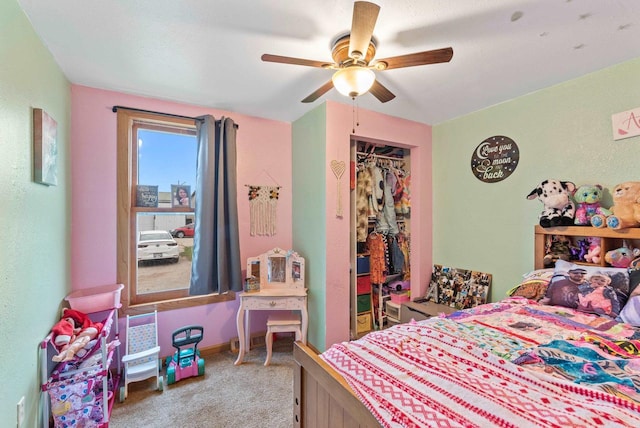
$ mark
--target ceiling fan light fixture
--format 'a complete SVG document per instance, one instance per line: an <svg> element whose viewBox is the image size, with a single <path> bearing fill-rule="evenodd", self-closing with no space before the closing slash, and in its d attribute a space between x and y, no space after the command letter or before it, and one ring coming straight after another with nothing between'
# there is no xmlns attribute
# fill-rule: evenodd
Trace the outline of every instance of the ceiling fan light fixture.
<svg viewBox="0 0 640 428"><path fill-rule="evenodd" d="M333 85L342 95L354 98L364 94L369 91L375 81L375 74L371 69L360 66L351 66L339 70L335 72L332 78Z"/></svg>

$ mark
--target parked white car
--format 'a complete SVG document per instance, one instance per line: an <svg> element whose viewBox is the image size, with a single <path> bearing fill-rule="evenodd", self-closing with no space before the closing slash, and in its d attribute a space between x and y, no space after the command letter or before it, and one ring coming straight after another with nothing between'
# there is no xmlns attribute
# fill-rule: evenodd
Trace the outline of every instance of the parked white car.
<svg viewBox="0 0 640 428"><path fill-rule="evenodd" d="M176 264L179 260L179 248L177 243L168 231L157 230L139 232L139 236L137 254L137 260L140 261L156 260L169 259Z"/></svg>

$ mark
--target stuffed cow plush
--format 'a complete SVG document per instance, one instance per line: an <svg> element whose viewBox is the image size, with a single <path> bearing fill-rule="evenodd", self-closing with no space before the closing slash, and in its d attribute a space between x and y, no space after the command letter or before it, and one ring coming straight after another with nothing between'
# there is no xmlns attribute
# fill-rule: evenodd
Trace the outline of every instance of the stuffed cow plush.
<svg viewBox="0 0 640 428"><path fill-rule="evenodd" d="M575 205L571 197L576 188L575 183L568 181L563 181L552 179L548 179L539 184L527 197L528 200L538 199L543 203L544 209L539 216L539 224L543 227L566 226L573 225L575 213Z"/></svg>

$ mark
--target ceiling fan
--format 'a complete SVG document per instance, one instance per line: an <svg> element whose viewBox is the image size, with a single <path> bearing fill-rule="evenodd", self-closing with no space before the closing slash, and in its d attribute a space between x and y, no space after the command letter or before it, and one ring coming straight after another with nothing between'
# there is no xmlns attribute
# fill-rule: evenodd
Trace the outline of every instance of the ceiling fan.
<svg viewBox="0 0 640 428"><path fill-rule="evenodd" d="M438 63L449 62L453 55L453 49L450 47L375 60L376 44L373 38L373 32L380 8L377 4L364 1L355 1L353 12L351 32L338 38L333 44L332 53L333 62L327 62L267 54L262 54L262 61L315 67L336 70L331 80L326 83L301 101L307 104L314 101L334 87L341 93L352 98L370 91L382 104L395 98L394 94L376 80L374 71L381 71L400 68Z"/></svg>

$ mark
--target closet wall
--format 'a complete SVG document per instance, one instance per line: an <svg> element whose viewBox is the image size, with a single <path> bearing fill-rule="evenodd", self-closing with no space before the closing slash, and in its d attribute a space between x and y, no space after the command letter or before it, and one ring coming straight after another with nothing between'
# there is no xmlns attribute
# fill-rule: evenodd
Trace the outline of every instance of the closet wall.
<svg viewBox="0 0 640 428"><path fill-rule="evenodd" d="M292 219L293 246L306 260L306 284L308 288L309 329L308 338L310 344L322 352L331 344L350 340L351 275L355 272L350 255L355 251L348 239L353 230L352 211L349 201L350 190L349 167L351 159L351 141L356 138L384 145L392 141L394 146L410 149L411 191L411 258L412 294L416 296L426 291L432 263L431 243L432 229L431 126L362 109L359 110L359 126L354 126L353 105L326 101L294 122L292 127L293 139L292 155L293 213ZM331 167L344 161L346 170L342 179L337 179ZM342 201L344 215L338 215L338 201Z"/></svg>
<svg viewBox="0 0 640 428"><path fill-rule="evenodd" d="M351 281L351 300L350 304L351 338L357 338L374 329L382 329L395 319L387 317L385 304L398 287L409 291L411 274L410 255L410 217L411 211L410 188L410 150L389 145L358 140L351 140L352 163L355 172L351 185L351 249L352 270Z"/></svg>

